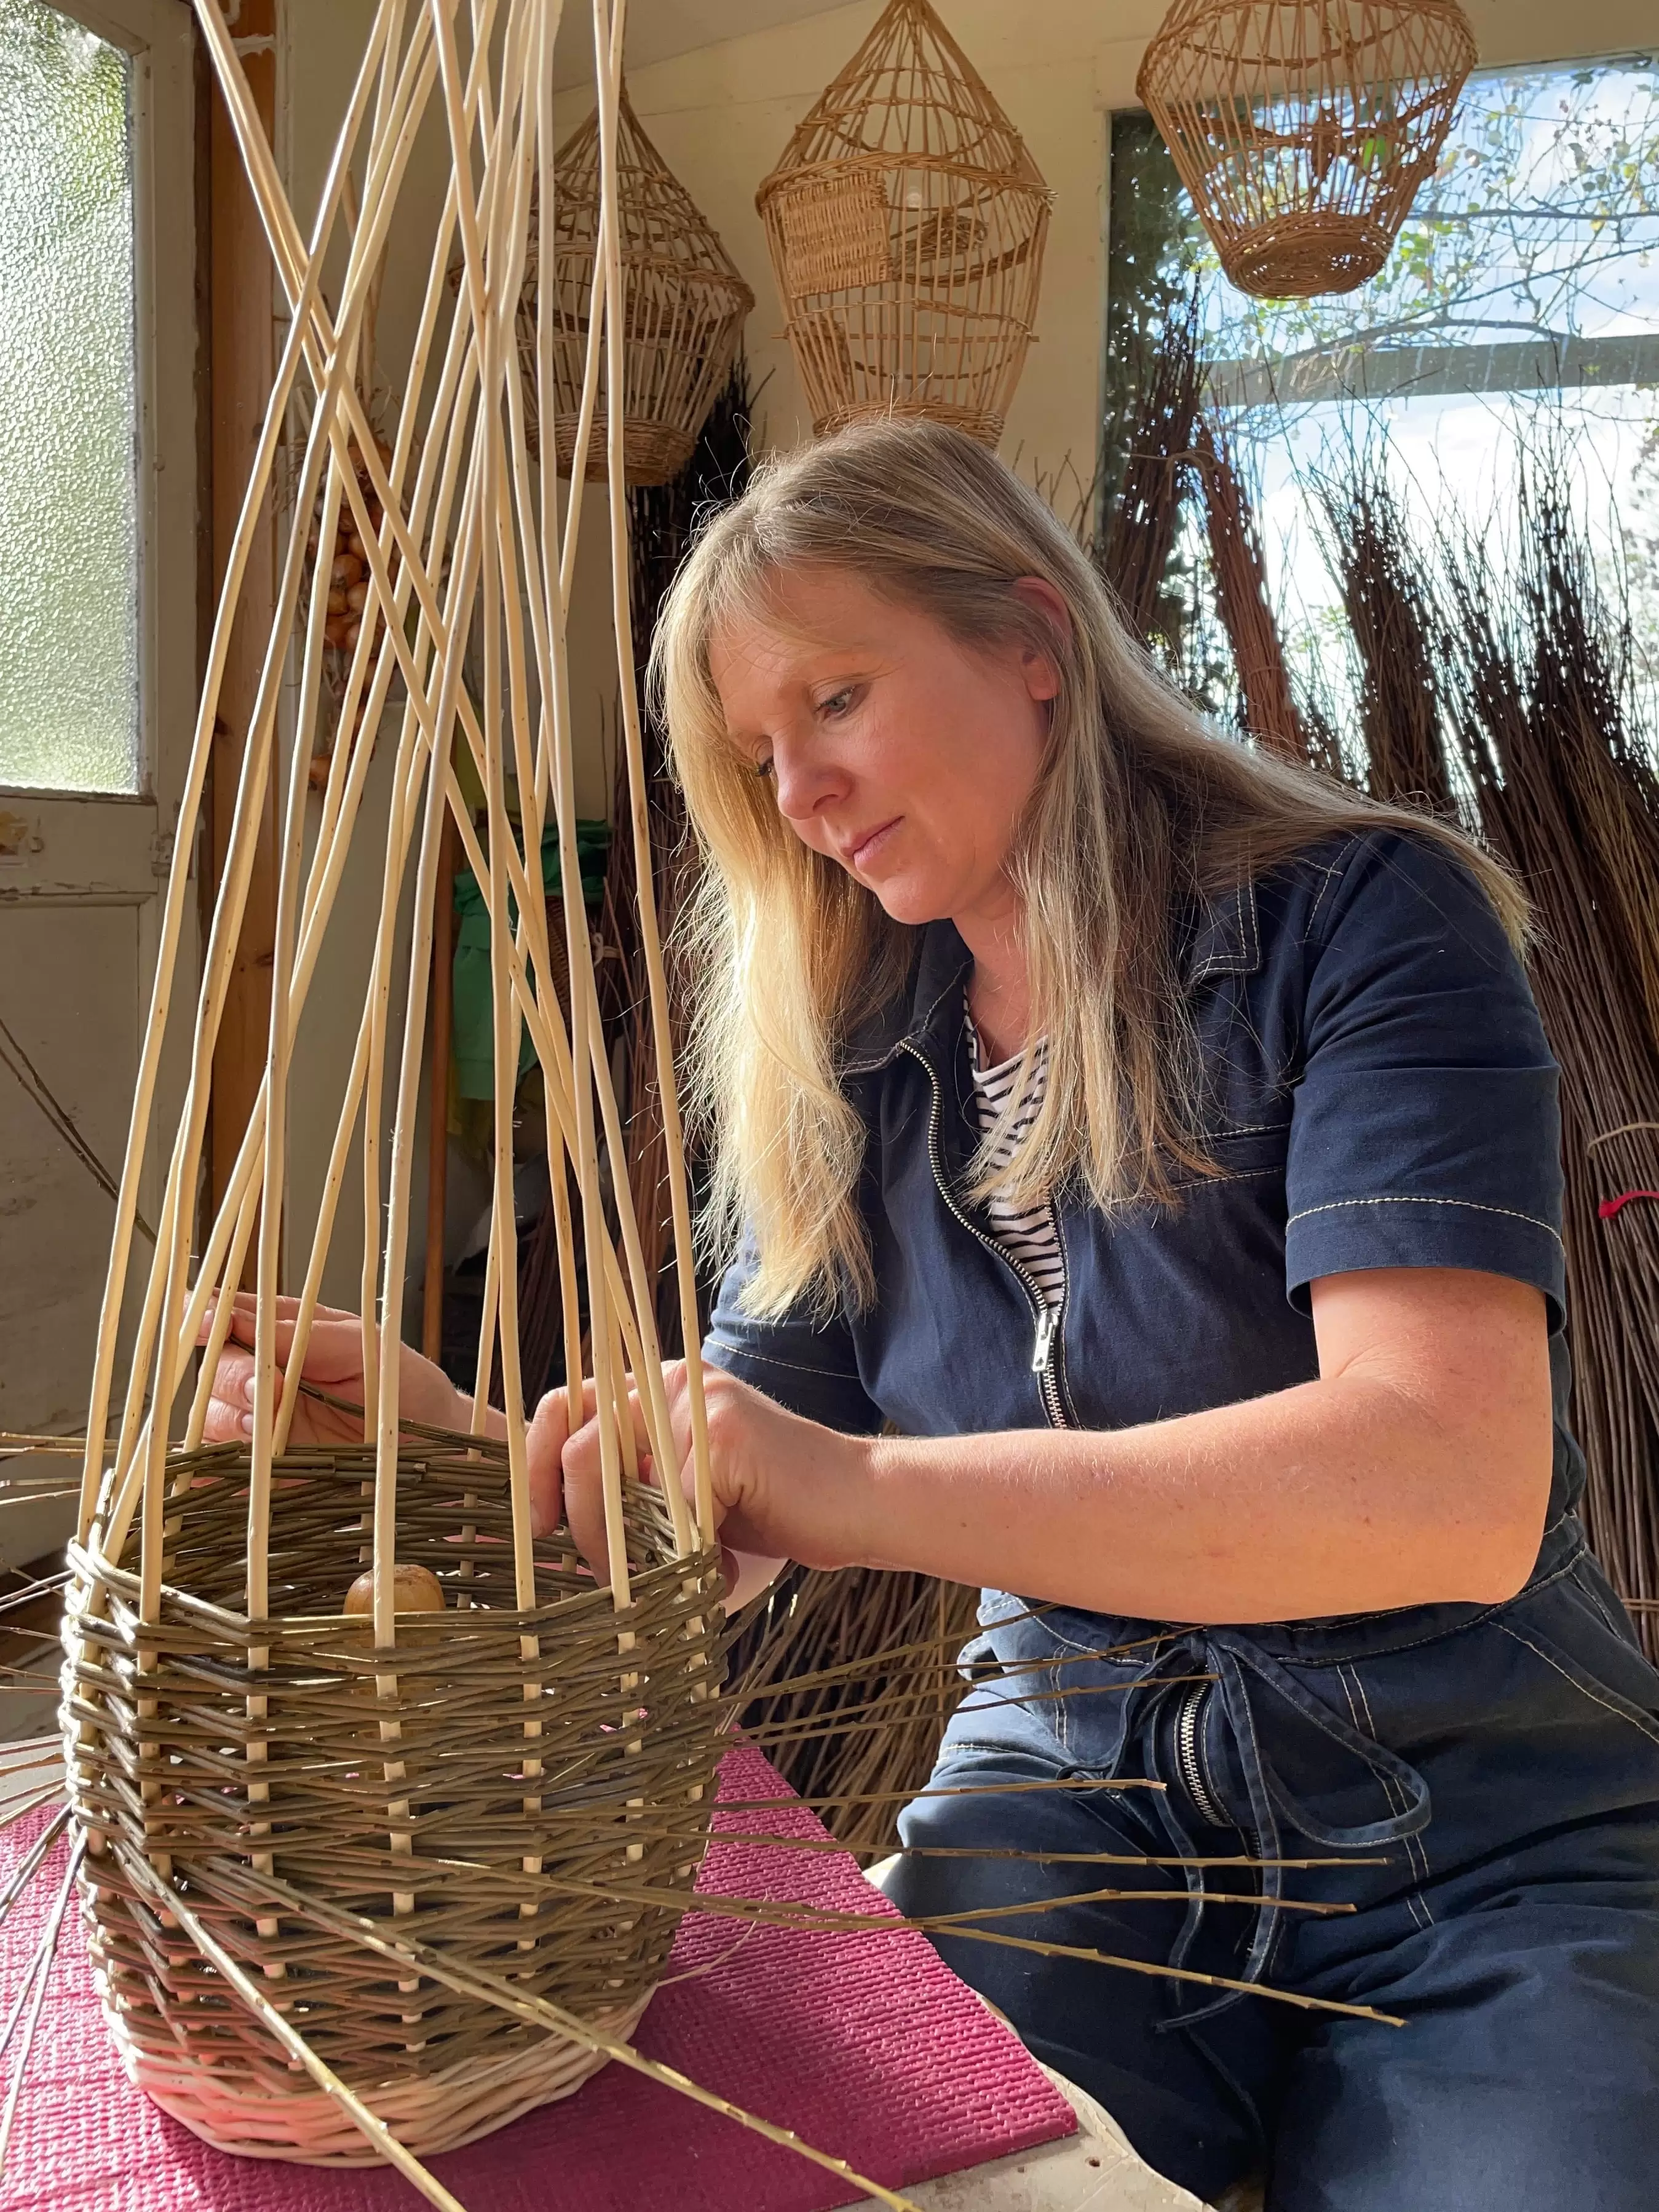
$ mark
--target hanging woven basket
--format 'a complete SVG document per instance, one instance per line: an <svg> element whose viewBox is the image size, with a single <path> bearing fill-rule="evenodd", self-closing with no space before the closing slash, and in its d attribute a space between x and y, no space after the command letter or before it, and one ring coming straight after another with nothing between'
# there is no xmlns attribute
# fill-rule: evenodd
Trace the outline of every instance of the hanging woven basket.
<svg viewBox="0 0 1659 2212"><path fill-rule="evenodd" d="M1247 293L1276 298L1351 291L1381 271L1421 185L1434 170L1477 47L1457 0L1176 0L1143 58L1137 92L1158 124L1231 283Z"/></svg>
<svg viewBox="0 0 1659 2212"><path fill-rule="evenodd" d="M623 88L619 102L617 173L624 295L623 325L625 475L629 486L659 485L680 473L729 371L744 322L755 301L719 238L646 135ZM554 301L551 358L551 403L559 471L571 472L579 419L599 231L600 146L598 109L560 147L555 160ZM527 398L528 439L537 444L537 212L532 209L526 271L517 325ZM585 471L588 481L605 476L605 399L602 386Z"/></svg>
<svg viewBox="0 0 1659 2212"><path fill-rule="evenodd" d="M893 0L866 41L803 119L757 196L798 371L819 434L870 415L913 415L948 422L988 444L996 444L1032 337L1051 196L1017 131L926 0Z"/></svg>

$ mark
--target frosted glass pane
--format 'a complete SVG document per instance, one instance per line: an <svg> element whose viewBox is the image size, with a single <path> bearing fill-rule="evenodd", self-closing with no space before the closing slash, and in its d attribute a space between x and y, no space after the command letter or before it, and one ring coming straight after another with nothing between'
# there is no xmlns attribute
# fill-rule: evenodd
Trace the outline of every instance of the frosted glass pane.
<svg viewBox="0 0 1659 2212"><path fill-rule="evenodd" d="M39 0L0 0L0 783L80 791L134 792L139 785L133 231L129 57Z"/></svg>

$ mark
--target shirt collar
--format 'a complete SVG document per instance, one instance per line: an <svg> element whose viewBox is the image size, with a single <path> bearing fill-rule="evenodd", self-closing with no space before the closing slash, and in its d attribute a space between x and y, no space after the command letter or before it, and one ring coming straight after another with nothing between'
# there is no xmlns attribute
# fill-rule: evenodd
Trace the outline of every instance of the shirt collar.
<svg viewBox="0 0 1659 2212"><path fill-rule="evenodd" d="M953 924L943 920L923 927L908 986L878 1012L856 1025L848 1040L840 1071L845 1078L867 1073L885 1064L903 1046L922 1046L959 1024L959 994L971 969L972 957ZM1261 965L1261 946L1255 882L1248 879L1196 906L1191 929L1185 933L1178 962L1184 989L1190 990L1213 975L1255 974Z"/></svg>
<svg viewBox="0 0 1659 2212"><path fill-rule="evenodd" d="M1182 948L1179 963L1184 988L1188 990L1214 975L1251 975L1261 968L1261 947L1255 879L1245 879L1227 890L1197 903L1193 927Z"/></svg>

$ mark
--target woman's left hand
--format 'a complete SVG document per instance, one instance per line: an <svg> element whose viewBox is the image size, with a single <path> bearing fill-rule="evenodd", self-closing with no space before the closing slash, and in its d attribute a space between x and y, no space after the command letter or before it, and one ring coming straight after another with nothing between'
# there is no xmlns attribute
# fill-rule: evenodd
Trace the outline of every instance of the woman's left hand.
<svg viewBox="0 0 1659 2212"><path fill-rule="evenodd" d="M826 1568L852 1564L858 1553L853 1540L865 1443L796 1416L720 1369L705 1364L703 1374L715 1518L723 1552ZM593 1417L565 1440L562 1417L544 1423L539 1412L529 1437L530 1474L538 1522L544 1528L558 1517L561 1490L574 1540L601 1581L608 1581L599 1427ZM694 1498L690 1395L684 1362L665 1364L664 1381L678 1465L673 1472L689 1500ZM644 1472L648 1468L647 1434L636 1393L629 1400ZM727 1558L727 1583L733 1581L732 1562Z"/></svg>

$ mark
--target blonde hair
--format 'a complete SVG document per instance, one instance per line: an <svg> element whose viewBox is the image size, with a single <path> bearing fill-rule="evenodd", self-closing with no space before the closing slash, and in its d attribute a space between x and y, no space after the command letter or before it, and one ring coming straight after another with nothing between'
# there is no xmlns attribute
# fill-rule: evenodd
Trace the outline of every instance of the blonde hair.
<svg viewBox="0 0 1659 2212"><path fill-rule="evenodd" d="M819 1313L867 1300L874 1285L855 1196L866 1133L836 1078L843 1042L860 1019L890 1002L908 977L921 932L890 920L872 892L797 836L729 736L709 667L710 638L733 617L769 619L769 589L781 573L813 566L845 573L930 618L970 649L1015 641L1039 646L1060 672L1046 756L1006 863L1023 905L1030 1018L1026 1054L1047 1039L1047 1085L1041 1111L1008 1169L991 1176L981 1146L976 1196L999 1187L1027 1204L1070 1182L1103 1209L1171 1200L1179 1179L1211 1170L1199 1133L1197 1048L1177 975L1176 925L1183 907L1237 885L1335 832L1395 827L1444 848L1480 880L1513 938L1524 930L1524 901L1507 873L1453 827L1387 806L1220 735L1169 684L1122 625L1090 562L1039 497L984 448L957 432L921 422L860 424L759 468L742 499L709 520L667 597L652 648L652 684L704 866L680 939L695 990L687 1100L712 1156L709 1249L723 1256L745 1224L758 1250L744 1304L763 1317L805 1299ZM1071 615L1065 637L1014 582L1035 576L1054 586Z"/></svg>

